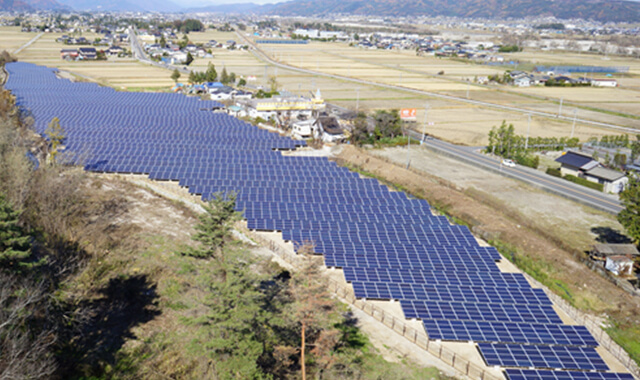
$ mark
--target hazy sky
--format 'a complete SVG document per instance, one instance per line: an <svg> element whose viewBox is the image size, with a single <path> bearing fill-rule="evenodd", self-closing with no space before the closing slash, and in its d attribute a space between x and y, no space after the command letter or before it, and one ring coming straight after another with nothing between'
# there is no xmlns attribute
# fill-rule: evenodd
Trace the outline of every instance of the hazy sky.
<svg viewBox="0 0 640 380"><path fill-rule="evenodd" d="M259 4L274 3L281 2L287 0L181 0L178 2L174 0L175 3L179 3L180 5L191 6L203 6L223 4L244 3L254 3Z"/></svg>

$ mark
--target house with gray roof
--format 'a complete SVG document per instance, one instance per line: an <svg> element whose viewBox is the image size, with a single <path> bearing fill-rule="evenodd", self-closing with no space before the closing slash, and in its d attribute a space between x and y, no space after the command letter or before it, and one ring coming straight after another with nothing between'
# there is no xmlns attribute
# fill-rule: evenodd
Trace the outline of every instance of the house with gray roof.
<svg viewBox="0 0 640 380"><path fill-rule="evenodd" d="M561 164L560 172L562 176L571 175L582 178L595 183L599 183L603 185L603 191L607 193L612 193L616 194L622 191L628 183L628 179L624 173L604 167L590 156L585 154L573 151L567 151L555 161Z"/></svg>

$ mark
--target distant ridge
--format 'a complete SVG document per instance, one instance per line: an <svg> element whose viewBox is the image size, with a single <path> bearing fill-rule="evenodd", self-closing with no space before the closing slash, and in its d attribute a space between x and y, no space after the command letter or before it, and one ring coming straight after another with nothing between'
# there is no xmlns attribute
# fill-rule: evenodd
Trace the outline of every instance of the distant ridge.
<svg viewBox="0 0 640 380"><path fill-rule="evenodd" d="M180 6L170 1L164 0L160 1L150 0L137 0L133 1L121 0L60 0L60 2L77 11L137 11L142 12L146 11L155 12L176 12L181 10Z"/></svg>
<svg viewBox="0 0 640 380"><path fill-rule="evenodd" d="M69 8L61 4L55 0L0 0L0 11L9 11L28 12L32 12L38 10L50 10L67 9Z"/></svg>
<svg viewBox="0 0 640 380"><path fill-rule="evenodd" d="M524 18L529 17L552 16L561 19L590 19L603 22L640 22L640 2L617 0L610 1L600 0L298 0L277 4L265 13L284 16L325 16L331 14L345 14L400 17L407 16L444 16L468 18Z"/></svg>
<svg viewBox="0 0 640 380"><path fill-rule="evenodd" d="M264 13L273 7L273 5L267 5L263 6L258 4L252 3L240 3L236 4L224 4L207 6L203 7L191 8L185 9L184 12L199 12L222 13L231 14L238 13Z"/></svg>

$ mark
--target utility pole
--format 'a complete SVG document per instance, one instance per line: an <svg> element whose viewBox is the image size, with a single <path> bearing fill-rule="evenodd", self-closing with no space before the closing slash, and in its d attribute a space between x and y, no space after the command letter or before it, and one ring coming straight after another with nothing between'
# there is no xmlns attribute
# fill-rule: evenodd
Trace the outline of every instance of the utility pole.
<svg viewBox="0 0 640 380"><path fill-rule="evenodd" d="M559 117L563 116L562 115L562 112L563 98L561 98L560 101L558 116Z"/></svg>
<svg viewBox="0 0 640 380"><path fill-rule="evenodd" d="M528 122L527 133L525 143L525 152L528 148L528 142L530 134L531 120L531 114L528 114Z"/></svg>
<svg viewBox="0 0 640 380"><path fill-rule="evenodd" d="M427 119L427 116L429 105L427 102L425 105L425 111L424 122L423 131L422 142L424 142L426 138Z"/></svg>
<svg viewBox="0 0 640 380"><path fill-rule="evenodd" d="M572 127L570 138L573 138L574 136L575 126L576 124L577 108L573 111L574 115Z"/></svg>
<svg viewBox="0 0 640 380"><path fill-rule="evenodd" d="M410 165L410 139L411 139L408 128L406 128L406 123L405 125L406 132L407 138L407 162L406 169L408 169Z"/></svg>

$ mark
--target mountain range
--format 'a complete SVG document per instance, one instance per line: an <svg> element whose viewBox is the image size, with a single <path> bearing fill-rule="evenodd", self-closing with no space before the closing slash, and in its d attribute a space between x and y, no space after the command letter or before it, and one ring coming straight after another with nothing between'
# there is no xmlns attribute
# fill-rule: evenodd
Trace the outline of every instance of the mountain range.
<svg viewBox="0 0 640 380"><path fill-rule="evenodd" d="M468 18L519 18L549 16L553 16L559 19L590 19L606 22L640 22L640 2L617 0L321 0L296 0L284 3L280 3L268 10L268 14L275 14L283 16L324 16L330 14L342 14L408 17L409 16L444 16Z"/></svg>
<svg viewBox="0 0 640 380"><path fill-rule="evenodd" d="M214 5L196 8L185 8L171 1L137 0L130 1L124 0L0 0L0 10L30 11L42 9L71 9L76 10L182 12L247 13L270 15L320 17L332 14L350 14L354 15L403 17L416 16L442 16L476 18L517 18L553 16L559 19L590 19L605 22L640 22L640 2L620 0L295 0L275 4L259 5L251 3Z"/></svg>

